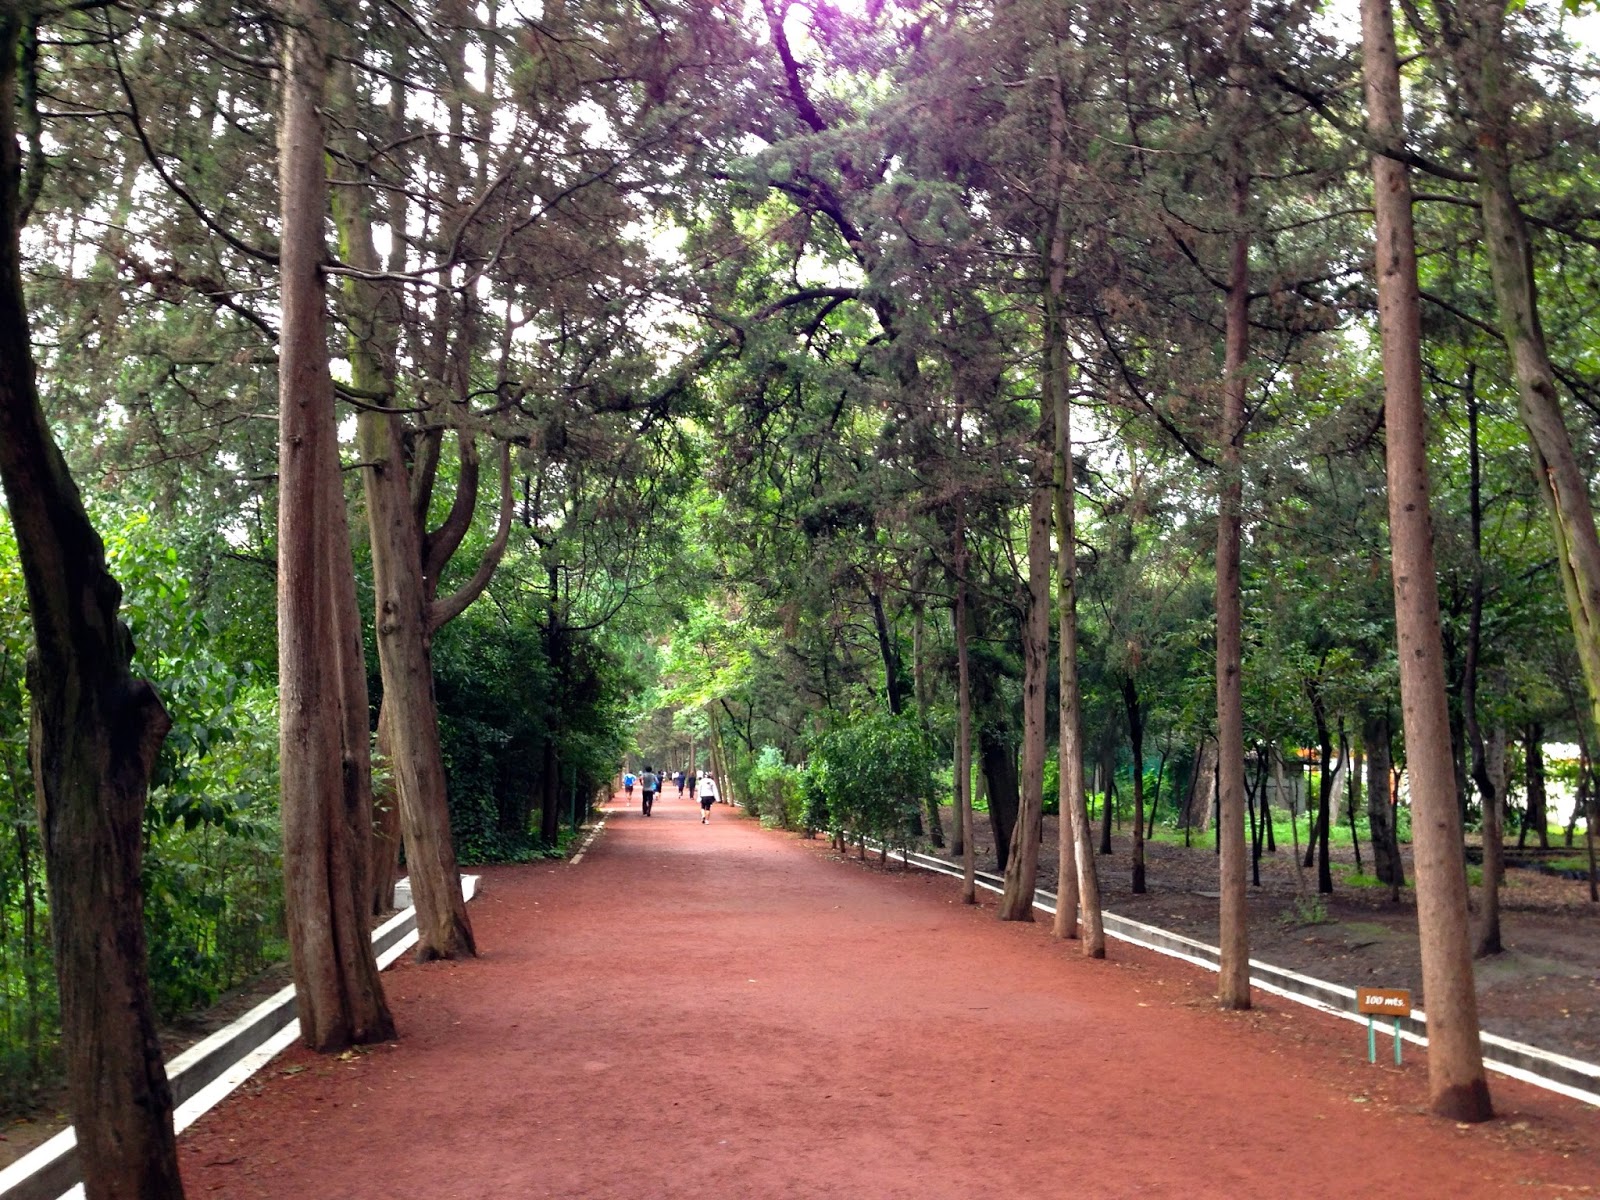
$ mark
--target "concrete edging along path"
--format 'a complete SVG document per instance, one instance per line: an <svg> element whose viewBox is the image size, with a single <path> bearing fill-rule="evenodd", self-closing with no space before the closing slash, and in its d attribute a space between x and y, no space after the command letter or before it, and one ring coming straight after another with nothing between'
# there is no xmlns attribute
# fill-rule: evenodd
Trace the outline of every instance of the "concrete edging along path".
<svg viewBox="0 0 1600 1200"><path fill-rule="evenodd" d="M1600 1106L1600 1066L1480 1030L1486 1068L1586 1103ZM1250 984L1337 1017L1365 1024L1367 1019L1355 1011L1356 991L1251 958ZM1215 971L1219 969L1220 950L1209 944L1110 912L1103 913L1106 935ZM902 850L899 854L906 865L960 878L961 868L933 856ZM1399 1018L1402 1039L1418 1045L1427 1046L1425 1011L1415 1008L1410 1016ZM1056 895L1041 889L1036 894L1035 907L1054 916ZM1003 881L992 873L978 872L977 885L999 894ZM1386 1016L1379 1029L1393 1028Z"/></svg>
<svg viewBox="0 0 1600 1200"><path fill-rule="evenodd" d="M293 986L289 984L225 1027L175 1056L166 1066L174 1107L174 1127L180 1133L300 1036ZM55 1200L81 1196L74 1131L70 1126L0 1172L0 1197L4 1200ZM396 886L396 902L403 898L407 906L371 934L379 969L386 968L417 941L415 908L411 907L408 879ZM476 892L479 875L462 875L463 896L470 902Z"/></svg>

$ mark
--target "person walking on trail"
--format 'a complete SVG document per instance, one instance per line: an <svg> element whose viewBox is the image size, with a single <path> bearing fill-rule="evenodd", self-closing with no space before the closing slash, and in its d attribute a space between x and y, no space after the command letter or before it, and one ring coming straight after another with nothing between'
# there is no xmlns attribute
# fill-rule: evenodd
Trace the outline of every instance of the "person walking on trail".
<svg viewBox="0 0 1600 1200"><path fill-rule="evenodd" d="M683 796L685 781L685 774L681 769L674 774L674 780L677 790L678 798L681 800Z"/></svg>
<svg viewBox="0 0 1600 1200"><path fill-rule="evenodd" d="M659 789L659 777L653 772L653 768L647 764L640 781L643 815L649 818L656 794Z"/></svg>
<svg viewBox="0 0 1600 1200"><path fill-rule="evenodd" d="M622 777L623 788L627 801L631 802L636 781L636 778L631 771L626 771Z"/></svg>
<svg viewBox="0 0 1600 1200"><path fill-rule="evenodd" d="M700 776L698 783L698 792L700 805L702 809L702 823L707 823L712 806L719 797L716 783L710 774Z"/></svg>

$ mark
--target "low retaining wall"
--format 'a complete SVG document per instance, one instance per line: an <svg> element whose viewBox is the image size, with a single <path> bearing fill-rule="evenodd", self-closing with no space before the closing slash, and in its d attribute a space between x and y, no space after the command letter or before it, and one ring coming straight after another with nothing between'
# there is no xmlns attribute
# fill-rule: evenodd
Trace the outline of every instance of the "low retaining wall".
<svg viewBox="0 0 1600 1200"><path fill-rule="evenodd" d="M174 1107L175 1130L181 1132L300 1035L292 984L269 997L234 1022L174 1057L166 1065ZM74 1130L69 1127L0 1172L0 1200L64 1200L81 1195ZM409 882L396 889L397 902L403 894L408 906L373 932L372 941L380 969L387 967L416 942L416 912L409 904ZM480 876L463 875L463 896L470 901L475 894Z"/></svg>

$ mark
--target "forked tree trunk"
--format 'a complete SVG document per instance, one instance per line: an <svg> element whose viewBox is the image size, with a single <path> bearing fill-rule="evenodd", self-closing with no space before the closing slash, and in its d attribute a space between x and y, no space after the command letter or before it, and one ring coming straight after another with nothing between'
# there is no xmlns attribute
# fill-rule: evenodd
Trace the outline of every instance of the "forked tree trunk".
<svg viewBox="0 0 1600 1200"><path fill-rule="evenodd" d="M1483 1066L1468 927L1467 891L1453 766L1433 547L1420 354L1420 312L1410 183L1405 166L1379 153L1373 159L1378 299L1386 403L1388 502L1404 729L1411 786L1418 918L1424 997L1428 1020L1430 1105L1435 1114L1462 1121L1483 1121L1493 1114ZM1368 129L1379 147L1402 147L1406 136L1390 0L1361 0Z"/></svg>
<svg viewBox="0 0 1600 1200"><path fill-rule="evenodd" d="M317 0L291 0L284 36L283 111L280 133L282 217L280 382L279 555L280 780L285 870L285 908L302 1035L312 1049L326 1050L393 1037L394 1029L382 992L367 926L370 781L357 779L367 756L347 743L357 714L348 714L351 649L341 606L355 595L333 577L352 570L339 468L322 273L327 196L324 135L320 113L327 71L328 24ZM353 814L347 806L353 794L365 794L367 809ZM358 715L365 742L365 706Z"/></svg>
<svg viewBox="0 0 1600 1200"><path fill-rule="evenodd" d="M1222 423L1219 432L1220 496L1216 559L1216 685L1217 703L1219 862L1219 1005L1226 1010L1250 1008L1244 824L1244 749L1241 677L1242 633L1240 566L1242 518L1242 449L1245 432L1245 394L1249 347L1249 237L1244 228L1248 213L1250 175L1241 150L1232 181L1231 215L1238 228L1232 242L1226 309ZM1250 21L1250 0L1230 0L1228 16L1234 78L1228 106L1237 114L1247 102L1241 75Z"/></svg>
<svg viewBox="0 0 1600 1200"><path fill-rule="evenodd" d="M132 640L117 614L122 595L40 406L20 264L20 231L25 218L16 124L19 41L27 32L16 5L0 13L0 476L22 566L35 645L26 672L31 701L30 752L49 890L63 1061L85 1192L90 1200L135 1197L168 1200L182 1196L172 1123L172 1101L156 1035L147 971L141 880L142 826L149 779L171 721L152 687L131 673Z"/></svg>
<svg viewBox="0 0 1600 1200"><path fill-rule="evenodd" d="M366 408L357 415L357 426L374 574L376 640L384 695L380 723L392 776L392 797L404 843L418 930L417 961L475 955L475 940L461 889L449 821L448 795L433 690L429 598L422 574L422 536L416 524L399 414ZM400 304L392 286L350 277L345 286L353 383L367 395L393 395ZM339 189L333 206L341 240L353 266L375 275L381 268L373 240L370 189L360 179ZM374 821L373 901L392 887L393 842L378 836L391 821ZM353 111L354 97L346 95L343 104Z"/></svg>
<svg viewBox="0 0 1600 1200"><path fill-rule="evenodd" d="M1022 633L1024 660L1023 702L1024 732L1020 809L1013 835L997 916L1006 921L1032 921L1042 823L1043 769L1045 760L1050 601L1050 545L1055 415L1045 407L1036 437L1028 542L1028 602Z"/></svg>
<svg viewBox="0 0 1600 1200"><path fill-rule="evenodd" d="M1059 755L1058 902L1053 931L1060 938L1080 937L1084 957L1105 958L1106 950L1101 896L1084 789L1080 681L1078 671L1078 631L1076 601L1075 481L1064 349L1058 336L1051 346L1056 359L1052 367L1056 420L1055 443L1059 705Z"/></svg>

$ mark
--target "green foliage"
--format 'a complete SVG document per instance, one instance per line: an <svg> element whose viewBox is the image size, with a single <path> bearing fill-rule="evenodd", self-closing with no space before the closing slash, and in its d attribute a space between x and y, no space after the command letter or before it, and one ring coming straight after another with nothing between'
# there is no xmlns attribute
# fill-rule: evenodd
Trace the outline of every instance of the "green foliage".
<svg viewBox="0 0 1600 1200"><path fill-rule="evenodd" d="M1328 912L1325 897L1319 894L1309 894L1295 897L1291 905L1280 918L1283 924L1291 928L1296 928L1330 923L1331 919Z"/></svg>
<svg viewBox="0 0 1600 1200"><path fill-rule="evenodd" d="M170 1018L214 1002L220 994L284 954L280 832L277 817L277 737L275 692L249 661L231 662L222 657L188 573L205 558L206 546L189 546L183 555L147 512L121 508L95 514L106 546L109 567L124 585L123 613L135 640L135 668L153 681L173 722L159 758L146 808L144 878L151 984L159 1015Z"/></svg>
<svg viewBox="0 0 1600 1200"><path fill-rule="evenodd" d="M580 819L619 761L626 743L627 709L622 669L615 657L591 637L568 630L555 637L537 623L537 609L517 612L520 620L508 621L500 610L479 605L440 631L434 645L434 665L441 740L448 780L451 819L458 859L463 863L526 861L561 849L541 844L534 818L545 796L552 794L564 820L570 821L574 806Z"/></svg>
<svg viewBox="0 0 1600 1200"><path fill-rule="evenodd" d="M747 808L766 823L786 829L793 828L804 820L805 808L802 793L800 769L785 762L781 750L769 745L762 747L747 775L743 796Z"/></svg>
<svg viewBox="0 0 1600 1200"><path fill-rule="evenodd" d="M908 846L923 796L931 794L937 751L912 714L892 715L883 709L858 713L813 740L806 769L805 822L809 828L819 815L818 798L825 806L825 824L815 826L846 834L847 838L870 837L896 849Z"/></svg>
<svg viewBox="0 0 1600 1200"><path fill-rule="evenodd" d="M210 538L182 543L140 506L100 502L92 514L106 546L108 565L124 587L122 614L135 639L135 670L152 680L174 723L159 757L144 816L143 880L151 984L159 1015L167 1019L206 1005L285 952L278 820L276 698L270 682L253 662L231 660L207 618L208 598L195 584L218 552ZM0 524L0 835L0 1023L1 1105L23 1104L34 1087L53 1076L57 1031L44 873L26 750L28 715L21 671L31 636L10 524ZM271 625L270 613L238 613L238 619Z"/></svg>

